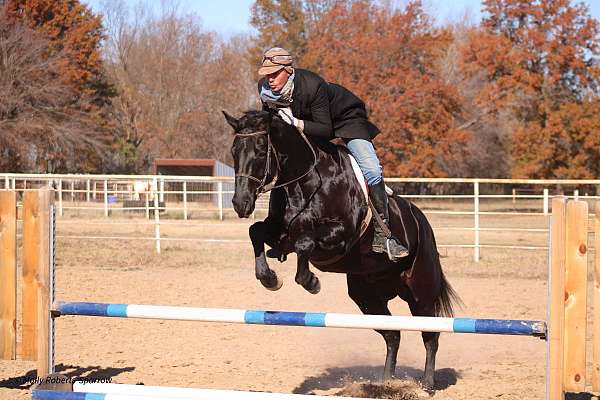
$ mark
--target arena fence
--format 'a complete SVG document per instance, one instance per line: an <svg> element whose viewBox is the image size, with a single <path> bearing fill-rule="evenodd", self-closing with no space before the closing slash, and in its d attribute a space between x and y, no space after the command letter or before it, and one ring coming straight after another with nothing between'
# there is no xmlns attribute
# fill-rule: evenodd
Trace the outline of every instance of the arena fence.
<svg viewBox="0 0 600 400"><path fill-rule="evenodd" d="M101 240L132 240L153 241L157 252L161 252L161 242L174 242L239 243L247 240L183 237L166 237L161 234L161 226L174 225L189 226L199 219L214 218L237 218L231 204L235 181L230 177L209 177L144 175L0 174L0 190L17 190L20 199L25 191L49 186L54 189L59 225L78 224L82 218L99 225L134 225L152 227L153 233L142 236L112 235L58 235L62 239ZM472 249L474 261L479 261L482 249L506 249L547 251L548 247L543 244L548 234L548 221L552 196L565 195L570 198L590 201L599 199L600 180L539 180L505 179L419 178L386 178L386 182L400 195L413 201L430 217L442 216L448 219L461 219L457 224L432 224L436 232L460 232L472 234L470 242L439 242L439 248ZM481 237L495 232L500 233L530 234L541 240L519 243L509 242L483 241ZM259 198L253 218L266 216L268 208L268 194ZM516 225L496 226L487 222L491 218L504 217L525 221ZM64 216L75 216L77 220L69 219Z"/></svg>

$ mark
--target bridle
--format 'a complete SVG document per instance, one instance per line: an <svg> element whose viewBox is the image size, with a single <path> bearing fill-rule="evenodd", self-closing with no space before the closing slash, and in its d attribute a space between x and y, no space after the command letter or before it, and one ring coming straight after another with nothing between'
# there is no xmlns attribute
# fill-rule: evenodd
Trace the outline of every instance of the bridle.
<svg viewBox="0 0 600 400"><path fill-rule="evenodd" d="M313 156L313 164L307 171L300 176L290 181L275 185L280 169L280 164L276 153L273 148L270 135L267 130L260 131L249 133L235 133L235 136L243 138L265 135L267 136L267 153L265 169L265 173L262 179L246 174L236 173L235 177L245 178L259 183L255 195L268 192L274 189L286 186L298 181L308 175L316 167L317 161L317 156L315 151L305 134L299 131L299 133L306 143L311 151ZM277 169L272 180L267 185L267 180L271 170L271 155L272 153L277 165Z"/></svg>
<svg viewBox="0 0 600 400"><path fill-rule="evenodd" d="M267 153L265 169L265 173L262 179L255 177L251 175L247 174L236 173L235 178L240 177L248 179L260 183L256 190L256 195L267 192L273 188L264 189L276 181L278 175L277 173L279 169L279 163L275 153L274 156L278 166L274 177L271 182L267 186L266 181L270 173L271 165L271 148L272 148L270 136L267 130L260 131L249 133L235 133L235 136L243 138L260 136L265 134L267 137Z"/></svg>

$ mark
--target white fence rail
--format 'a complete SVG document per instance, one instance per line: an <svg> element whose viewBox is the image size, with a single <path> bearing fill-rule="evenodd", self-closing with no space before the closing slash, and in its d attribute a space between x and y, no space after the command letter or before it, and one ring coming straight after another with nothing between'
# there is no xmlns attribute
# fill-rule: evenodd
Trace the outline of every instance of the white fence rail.
<svg viewBox="0 0 600 400"><path fill-rule="evenodd" d="M232 177L204 177L149 175L97 175L15 174L5 173L0 175L0 189L11 189L19 192L49 186L56 190L56 204L58 216L63 217L67 212L83 217L109 217L125 213L130 216L137 214L149 222L142 223L137 219L130 222L118 222L117 224L154 225L154 235L146 237L108 236L62 236L76 239L121 240L130 239L155 241L157 253L161 251L161 241L242 242L237 240L161 237L160 225L186 224L169 219L180 218L184 221L209 217L221 219L233 214L231 202L234 187ZM537 250L547 250L546 246L535 245L526 243L514 245L481 242L481 234L488 232L512 232L547 233L547 218L541 222L544 227L483 227L481 218L489 216L524 217L534 217L543 218L549 216L549 199L554 195L565 195L582 200L597 200L596 192L600 192L600 180L540 180L433 178L387 178L386 182L394 187L401 196L416 201L426 214L432 215L472 217L472 226L433 226L438 231L464 231L473 233L473 244L439 243L440 248L472 248L474 260L479 261L481 248ZM266 214L268 207L268 195L257 201L257 211ZM498 209L485 210L481 202L496 202L503 205ZM107 220L91 224L116 224ZM506 205L514 208L507 212Z"/></svg>

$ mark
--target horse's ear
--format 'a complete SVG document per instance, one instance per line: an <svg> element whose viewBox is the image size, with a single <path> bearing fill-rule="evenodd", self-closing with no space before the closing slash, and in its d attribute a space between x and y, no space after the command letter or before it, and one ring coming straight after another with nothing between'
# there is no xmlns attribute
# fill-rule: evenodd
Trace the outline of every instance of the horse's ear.
<svg viewBox="0 0 600 400"><path fill-rule="evenodd" d="M222 112L227 122L234 130L234 132L237 132L240 128L240 126L239 121L225 111L223 109Z"/></svg>

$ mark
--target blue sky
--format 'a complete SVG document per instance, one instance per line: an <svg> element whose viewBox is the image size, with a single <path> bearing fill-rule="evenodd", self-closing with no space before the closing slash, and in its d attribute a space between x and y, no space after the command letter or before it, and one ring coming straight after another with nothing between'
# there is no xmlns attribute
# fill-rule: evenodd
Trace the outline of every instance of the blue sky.
<svg viewBox="0 0 600 400"><path fill-rule="evenodd" d="M199 16L207 29L217 31L226 38L238 33L250 33L254 31L249 23L250 8L255 0L179 0L180 8L184 11L193 12ZM441 22L458 19L467 13L476 21L481 17L481 0L423 0L423 4L430 14L435 16ZM600 0L584 0L590 8L591 13L595 18L600 19ZM99 8L100 0L81 0L91 6L96 12ZM146 0L147 3L159 5L161 0ZM126 3L137 4L139 0L126 0ZM396 3L402 4L403 0L396 0Z"/></svg>

